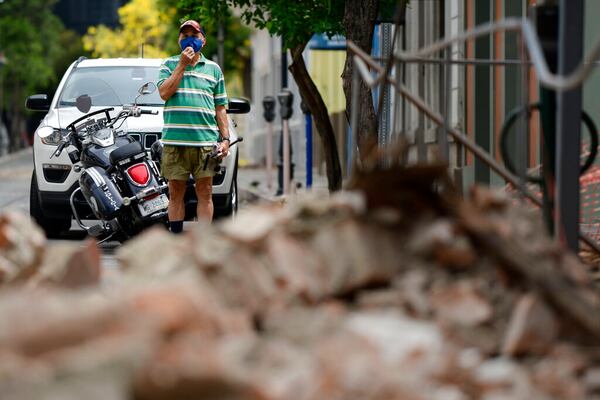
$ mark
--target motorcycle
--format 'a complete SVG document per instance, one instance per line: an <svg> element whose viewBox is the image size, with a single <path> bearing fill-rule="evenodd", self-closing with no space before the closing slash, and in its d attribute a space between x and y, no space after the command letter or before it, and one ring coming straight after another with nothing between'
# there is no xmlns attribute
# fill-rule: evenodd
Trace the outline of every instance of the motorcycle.
<svg viewBox="0 0 600 400"><path fill-rule="evenodd" d="M79 187L71 193L70 204L76 223L91 236L101 238L101 243L110 239L123 241L133 236L153 224L166 224L168 219L167 210L168 205L167 184L160 174L156 163L150 158L141 144L130 136L125 130L120 130L127 118L137 118L145 114L158 115L157 111L145 110L137 106L137 99L141 96L153 93L157 87L149 81L140 88L133 104L124 106L114 118L110 114L115 107L105 108L89 113L91 106L91 98L86 95L79 96L75 103L78 110L85 114L68 125L62 133L61 141L51 157L59 156L65 148L76 172L80 172ZM82 195L100 223L88 227L83 223L75 206L75 198ZM40 136L45 137L54 133L55 129L50 127L44 127L37 130Z"/></svg>

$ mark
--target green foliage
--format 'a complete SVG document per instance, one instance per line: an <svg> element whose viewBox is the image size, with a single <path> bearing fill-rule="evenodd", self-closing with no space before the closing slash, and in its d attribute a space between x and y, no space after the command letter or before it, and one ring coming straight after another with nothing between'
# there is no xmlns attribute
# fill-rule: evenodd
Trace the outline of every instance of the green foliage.
<svg viewBox="0 0 600 400"><path fill-rule="evenodd" d="M251 56L250 47L250 39L251 29L243 24L240 19L232 15L225 1L218 2L214 1L188 1L184 2L177 0L158 0L165 6L177 7L177 13L172 23L172 28L174 32L173 40L174 48L172 48L173 54L181 51L176 40L180 24L186 20L191 19L197 20L202 26L206 33L206 44L202 52L207 58L212 59L216 58L218 45L217 38L219 22L223 23L225 33L224 46L225 61L222 67L226 75L241 75Z"/></svg>
<svg viewBox="0 0 600 400"><path fill-rule="evenodd" d="M55 0L12 0L0 4L0 47L7 59L7 63L4 67L2 72L5 84L10 86L14 83L20 83L26 88L32 88L47 85L55 79L52 63L61 51L58 39L60 32L63 27L61 21L50 11Z"/></svg>
<svg viewBox="0 0 600 400"><path fill-rule="evenodd" d="M179 0L179 7L191 11L203 20L214 20L229 12L229 7L239 7L242 11L242 18L247 24L251 24L260 29L266 29L270 34L284 37L286 47L291 48L307 42L314 33L324 33L331 35L343 32L342 20L344 8L344 0L301 0L297 1L279 0L206 0L199 2L192 0Z"/></svg>
<svg viewBox="0 0 600 400"><path fill-rule="evenodd" d="M118 9L120 27L112 29L102 25L89 28L87 34L83 37L83 41L85 49L92 52L93 57L139 57L142 43L144 44L144 57L153 58L165 58L170 54L164 49L172 38L168 35L171 21L175 14L175 9L171 7L158 8L157 0L134 0Z"/></svg>
<svg viewBox="0 0 600 400"><path fill-rule="evenodd" d="M2 71L5 98L4 104L17 102L20 109L24 101L25 96L32 93L37 89L50 87L58 82L58 77L54 68L66 52L60 41L61 33L64 29L61 22L52 12L52 7L56 0L11 0L0 3L0 48L8 61Z"/></svg>
<svg viewBox="0 0 600 400"><path fill-rule="evenodd" d="M242 17L245 22L254 26L259 29L266 29L272 36L283 36L286 48L292 48L305 43L316 33L332 36L338 34L345 34L343 22L345 0L298 0L294 1L284 0L206 0L199 2L195 0L178 0L178 8L184 10L190 15L197 15L200 20L207 22L214 21L230 13L230 8L236 7L242 10ZM393 16L395 8L401 2L397 0L379 0L380 15Z"/></svg>
<svg viewBox="0 0 600 400"><path fill-rule="evenodd" d="M251 29L242 23L241 19L232 15L226 2L196 1L182 2L178 0L158 0L161 7L172 7L177 9L175 17L172 21L169 35L173 39L169 42L168 49L171 54L181 53L177 40L180 24L186 20L191 19L197 20L205 30L206 36L206 44L202 51L205 57L216 61L218 50L218 27L221 22L224 28L224 62L222 66L225 76L228 94L232 96L245 95L243 86L243 76L249 64L251 56L250 41ZM214 11L209 13L209 7Z"/></svg>

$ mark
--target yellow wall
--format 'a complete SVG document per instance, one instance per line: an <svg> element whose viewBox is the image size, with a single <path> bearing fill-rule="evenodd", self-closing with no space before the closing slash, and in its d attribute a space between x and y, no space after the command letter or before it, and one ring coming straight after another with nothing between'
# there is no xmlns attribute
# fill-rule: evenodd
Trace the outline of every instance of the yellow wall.
<svg viewBox="0 0 600 400"><path fill-rule="evenodd" d="M329 114L331 114L345 110L345 96L343 90L341 74L342 74L346 57L346 52L339 50L311 50L310 57L310 74L321 94L328 109Z"/></svg>

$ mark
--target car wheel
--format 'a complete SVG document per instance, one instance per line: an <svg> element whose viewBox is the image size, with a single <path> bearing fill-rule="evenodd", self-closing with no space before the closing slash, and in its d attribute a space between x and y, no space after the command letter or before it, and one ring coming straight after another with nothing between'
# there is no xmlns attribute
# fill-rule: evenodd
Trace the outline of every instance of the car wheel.
<svg viewBox="0 0 600 400"><path fill-rule="evenodd" d="M237 181L237 177L234 177L234 180L232 184L232 188L230 192L230 196L231 200L230 205L231 210L229 215L233 217L237 214L238 208L238 200Z"/></svg>
<svg viewBox="0 0 600 400"><path fill-rule="evenodd" d="M238 208L238 201L237 178L237 160L236 160L234 173L232 178L232 182L229 194L229 202L225 208L223 212L223 216L229 216L233 217L237 214Z"/></svg>
<svg viewBox="0 0 600 400"><path fill-rule="evenodd" d="M58 237L61 233L66 232L70 229L71 223L71 218L49 218L44 215L40 202L36 175L35 170L32 175L30 187L30 215L35 221L44 231L47 237L52 238Z"/></svg>

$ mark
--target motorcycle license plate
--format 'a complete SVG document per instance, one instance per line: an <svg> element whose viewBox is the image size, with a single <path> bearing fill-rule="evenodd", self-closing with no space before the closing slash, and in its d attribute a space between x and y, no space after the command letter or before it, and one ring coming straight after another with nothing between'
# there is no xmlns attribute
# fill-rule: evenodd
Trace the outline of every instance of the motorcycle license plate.
<svg viewBox="0 0 600 400"><path fill-rule="evenodd" d="M167 208L169 202L167 197L164 193L152 199L147 200L139 204L138 205L140 212L142 216L146 216L154 213L158 211L161 211Z"/></svg>

